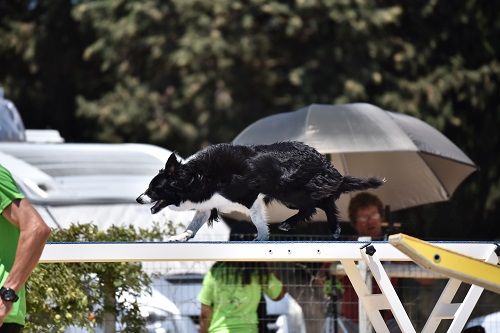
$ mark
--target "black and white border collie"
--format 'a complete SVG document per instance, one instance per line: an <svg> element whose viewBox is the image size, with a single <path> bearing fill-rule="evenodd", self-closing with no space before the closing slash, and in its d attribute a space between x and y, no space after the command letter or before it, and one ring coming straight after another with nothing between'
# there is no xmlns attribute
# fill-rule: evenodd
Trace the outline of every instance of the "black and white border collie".
<svg viewBox="0 0 500 333"><path fill-rule="evenodd" d="M155 203L150 210L154 214L166 207L176 211L196 210L195 216L185 232L170 238L174 241L185 241L193 237L202 225L207 222L211 223L218 217L218 213L240 212L250 217L257 230L256 240L267 240L269 236L267 221L266 207L273 199L298 212L281 223L279 229L287 231L294 227L298 222L310 220L318 208L322 209L325 213L333 235L336 239L340 233L335 202L342 193L379 187L385 181L378 178L358 178L341 175L326 158L313 148L300 142L279 142L274 144L249 146L226 144L218 144L210 146L200 151L185 163L181 164L173 152L164 167L151 181L147 190L136 199L139 204Z"/></svg>

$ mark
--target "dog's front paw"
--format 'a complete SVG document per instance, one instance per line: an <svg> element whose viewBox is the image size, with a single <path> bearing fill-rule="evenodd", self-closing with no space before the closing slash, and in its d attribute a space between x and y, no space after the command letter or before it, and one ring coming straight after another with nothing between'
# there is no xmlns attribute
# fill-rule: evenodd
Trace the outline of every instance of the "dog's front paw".
<svg viewBox="0 0 500 333"><path fill-rule="evenodd" d="M177 235L171 236L168 240L168 241L173 242L183 242L187 241L191 238L193 237L193 232L190 230L186 230L186 231L181 233Z"/></svg>
<svg viewBox="0 0 500 333"><path fill-rule="evenodd" d="M285 231L289 231L294 228L293 227L292 224L291 224L287 222L282 222L278 227L279 230Z"/></svg>
<svg viewBox="0 0 500 333"><path fill-rule="evenodd" d="M338 239L340 237L341 233L341 227L339 226L338 225L333 235L334 239Z"/></svg>

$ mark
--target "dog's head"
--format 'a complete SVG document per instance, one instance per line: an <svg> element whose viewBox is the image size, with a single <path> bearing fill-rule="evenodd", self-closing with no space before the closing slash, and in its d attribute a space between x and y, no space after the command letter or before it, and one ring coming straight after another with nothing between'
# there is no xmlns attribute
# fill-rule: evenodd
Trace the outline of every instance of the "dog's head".
<svg viewBox="0 0 500 333"><path fill-rule="evenodd" d="M141 204L155 203L151 208L151 213L154 214L158 212L165 207L172 205L177 206L181 203L183 195L187 188L192 182L191 177L186 177L186 173L182 169L183 167L176 157L174 153L172 153L166 163L165 168L160 170L158 174L152 179L146 191L137 198L136 201Z"/></svg>

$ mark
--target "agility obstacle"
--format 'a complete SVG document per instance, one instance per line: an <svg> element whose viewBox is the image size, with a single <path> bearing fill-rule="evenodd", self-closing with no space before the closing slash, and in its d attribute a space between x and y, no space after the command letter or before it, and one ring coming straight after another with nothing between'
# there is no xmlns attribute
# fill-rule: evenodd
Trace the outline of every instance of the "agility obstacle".
<svg viewBox="0 0 500 333"><path fill-rule="evenodd" d="M40 262L51 263L80 262L199 261L325 262L339 261L353 286L375 332L388 333L389 329L378 310L390 309L403 333L416 332L393 286L382 262L403 262L414 261L425 268L446 276L449 280L422 331L426 333L435 332L442 319L452 319L448 333L460 333L466 323L484 288L500 293L500 268L498 255L500 251L497 244L476 242L437 242L427 243L403 234L390 236L389 242L198 242L177 243L167 242L132 242L49 243L45 248ZM462 303L451 303L462 281L472 285ZM381 294L372 294L370 283L372 278L365 278L368 269L381 290Z"/></svg>
<svg viewBox="0 0 500 333"><path fill-rule="evenodd" d="M397 248L404 253L416 263L425 268L439 272L443 274L471 284L477 285L500 294L500 268L496 263L496 249L491 254L490 258L484 261L449 250L440 247L410 236L403 234L389 236L389 243Z"/></svg>
<svg viewBox="0 0 500 333"><path fill-rule="evenodd" d="M448 332L461 332L480 296L484 288L500 294L500 268L499 264L500 247L494 244L490 246L489 254L484 261L464 254L440 247L403 234L389 236L389 242L409 257L420 266L441 273L450 278L423 329L423 333L435 332L441 320L446 319L453 319ZM462 303L451 303L462 282L471 284L468 292Z"/></svg>

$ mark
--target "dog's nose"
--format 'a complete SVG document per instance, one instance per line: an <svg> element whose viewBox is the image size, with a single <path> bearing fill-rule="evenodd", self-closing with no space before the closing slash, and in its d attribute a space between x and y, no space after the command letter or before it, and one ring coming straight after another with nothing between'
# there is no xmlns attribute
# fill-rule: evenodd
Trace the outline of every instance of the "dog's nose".
<svg viewBox="0 0 500 333"><path fill-rule="evenodd" d="M141 204L145 204L152 203L153 201L149 196L145 194L141 194L136 200L137 202Z"/></svg>
<svg viewBox="0 0 500 333"><path fill-rule="evenodd" d="M137 197L136 201L140 204L144 204L145 202L144 198L144 194L142 194L138 197Z"/></svg>

